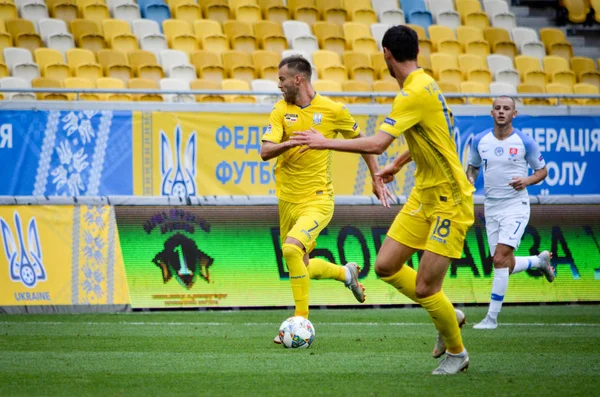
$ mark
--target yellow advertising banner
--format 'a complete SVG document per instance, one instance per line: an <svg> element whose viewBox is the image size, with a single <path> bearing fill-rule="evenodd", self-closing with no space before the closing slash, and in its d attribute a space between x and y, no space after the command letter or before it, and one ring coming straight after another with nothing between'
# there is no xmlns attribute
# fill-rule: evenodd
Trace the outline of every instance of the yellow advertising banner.
<svg viewBox="0 0 600 397"><path fill-rule="evenodd" d="M273 171L275 160L267 162L261 160L260 153L261 138L268 125L268 114L167 112L133 112L133 127L134 195L155 196L232 195L273 195L276 189ZM371 179L367 168L360 155L335 152L332 164L332 176L336 195L371 195ZM414 183L414 166L408 166L399 173L395 182L391 187L397 195L408 194ZM380 167L387 165L398 155L407 149L405 141L401 137L382 155L377 157ZM361 128L368 135L375 133L385 116L355 116Z"/></svg>
<svg viewBox="0 0 600 397"><path fill-rule="evenodd" d="M2 241L0 257L0 306L129 304L129 296L125 276L122 253L115 220L114 209L108 206L0 206L0 230Z"/></svg>

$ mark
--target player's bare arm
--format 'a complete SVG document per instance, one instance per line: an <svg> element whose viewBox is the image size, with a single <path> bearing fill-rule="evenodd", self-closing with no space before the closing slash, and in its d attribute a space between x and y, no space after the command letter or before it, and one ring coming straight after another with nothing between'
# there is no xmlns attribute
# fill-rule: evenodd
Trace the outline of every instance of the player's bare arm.
<svg viewBox="0 0 600 397"><path fill-rule="evenodd" d="M548 173L546 167L544 167L538 170L537 170L531 175L527 177L514 177L509 184L513 188L518 191L525 189L527 186L532 185L538 183L544 179L545 179Z"/></svg>
<svg viewBox="0 0 600 397"><path fill-rule="evenodd" d="M291 141L287 141L280 143L275 143L267 141L263 141L260 154L263 161L267 161L276 157L277 157L288 150L299 145L296 143Z"/></svg>
<svg viewBox="0 0 600 397"><path fill-rule="evenodd" d="M395 176L404 166L412 161L412 159L409 151L408 150L403 153L397 157L389 164L381 170L377 175L382 178L383 183L389 183L394 180Z"/></svg>
<svg viewBox="0 0 600 397"><path fill-rule="evenodd" d="M480 171L480 167L476 167L472 165L469 165L467 170L466 173L467 178L472 185L474 185L476 181Z"/></svg>
<svg viewBox="0 0 600 397"><path fill-rule="evenodd" d="M381 202L382 206L389 208L389 199L393 199L393 195L388 191L382 179L379 175L379 169L376 158L375 156L368 154L362 154L363 159L367 165L369 171L372 178L372 189L373 193ZM361 131L354 139L363 138L367 136Z"/></svg>
<svg viewBox="0 0 600 397"><path fill-rule="evenodd" d="M324 150L331 150L364 154L382 154L391 144L395 138L387 133L380 131L375 135L367 137L362 137L350 140L328 139L326 138L313 128L310 129L312 130L297 132L289 139L297 144L307 146L300 151L311 149Z"/></svg>

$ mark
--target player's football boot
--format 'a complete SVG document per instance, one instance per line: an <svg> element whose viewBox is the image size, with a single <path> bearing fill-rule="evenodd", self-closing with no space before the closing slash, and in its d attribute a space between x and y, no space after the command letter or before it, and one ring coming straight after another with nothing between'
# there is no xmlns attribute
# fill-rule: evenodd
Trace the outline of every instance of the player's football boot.
<svg viewBox="0 0 600 397"><path fill-rule="evenodd" d="M432 373L434 375L449 375L456 374L460 372L466 371L469 365L469 358L466 349L462 353L458 354L453 354L447 353L445 357L441 359L438 366Z"/></svg>
<svg viewBox="0 0 600 397"><path fill-rule="evenodd" d="M482 321L477 324L476 324L472 327L475 329L496 329L498 326L497 320L494 319L488 315L486 315L486 316Z"/></svg>
<svg viewBox="0 0 600 397"><path fill-rule="evenodd" d="M362 303L366 300L365 290L362 284L358 283L358 277L360 269L356 263L350 262L344 266L349 269L351 276L350 284L346 284L346 287L350 289L358 302Z"/></svg>
<svg viewBox="0 0 600 397"><path fill-rule="evenodd" d="M538 257L541 261L539 269L544 275L549 283L554 281L555 275L555 270L551 263L551 259L552 257L549 251L546 250L539 254Z"/></svg>
<svg viewBox="0 0 600 397"><path fill-rule="evenodd" d="M273 342L276 344L282 344L282 341L279 335L280 334L277 334L274 339Z"/></svg>
<svg viewBox="0 0 600 397"><path fill-rule="evenodd" d="M446 351L446 345L441 335L438 332L438 337L432 354L433 358L438 358L442 356ZM457 321L460 329L466 322L466 318L465 313L458 309L454 309L456 314Z"/></svg>

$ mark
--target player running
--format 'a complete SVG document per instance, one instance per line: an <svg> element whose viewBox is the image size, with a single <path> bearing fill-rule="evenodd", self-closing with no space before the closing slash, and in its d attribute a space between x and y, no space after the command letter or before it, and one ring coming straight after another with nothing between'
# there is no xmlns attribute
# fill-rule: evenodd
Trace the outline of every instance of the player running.
<svg viewBox="0 0 600 397"><path fill-rule="evenodd" d="M494 101L491 113L494 120L494 127L482 132L475 137L471 147L467 177L471 183L475 183L482 164L484 169L484 201L485 223L490 253L493 257L494 273L490 303L486 317L472 328L479 329L495 329L498 325L497 321L508 285L509 274L513 274L532 268L538 268L550 283L554 280L554 268L550 265L551 255L547 250L536 256L527 256L515 257L514 252L518 247L530 217L530 206L528 193L526 187L541 182L547 175L547 170L538 146L531 138L512 126L512 122L517 113L514 99L502 95ZM527 177L529 165L535 172Z"/></svg>
<svg viewBox="0 0 600 397"><path fill-rule="evenodd" d="M324 149L363 153L382 154L395 139L404 134L410 150L397 158L379 173L385 183L390 182L401 167L412 160L416 162L415 185L407 201L391 226L376 259L375 270L378 276L427 310L440 335L434 351L434 358L446 354L432 374L454 374L466 369L469 364L468 354L463 344L459 324L464 322L464 313L455 310L442 289L443 281L452 258L461 258L466 232L473 223L473 186L468 182L458 157L454 140L453 117L437 84L417 65L418 39L416 32L406 26L394 26L385 33L382 42L385 59L391 76L396 78L401 90L394 100L391 113L381 125L378 133L373 136L345 141L327 139L311 130L299 133L291 139L308 146L304 149ZM418 250L424 251L417 270L403 264Z"/></svg>
<svg viewBox="0 0 600 397"><path fill-rule="evenodd" d="M360 303L365 301L364 287L358 282L359 267L354 263L339 266L319 258L309 259L309 253L315 248L318 235L330 223L334 210L334 194L330 172L332 157L331 151L318 151L302 152L296 142L289 140L294 132L314 128L322 137L333 138L340 132L346 139L365 136L345 106L317 94L311 84L311 64L301 56L291 56L282 60L279 66L279 86L284 98L275 105L270 116L270 124L262 139L261 157L264 161L278 157L275 170L276 182L276 193L279 199L280 234L283 242L282 251L289 273L295 305L295 316L309 317L309 279L334 279L345 283ZM363 155L373 179L373 192L388 206L386 197L389 193L380 178L374 177L379 168L373 155ZM273 342L282 343L277 335Z"/></svg>

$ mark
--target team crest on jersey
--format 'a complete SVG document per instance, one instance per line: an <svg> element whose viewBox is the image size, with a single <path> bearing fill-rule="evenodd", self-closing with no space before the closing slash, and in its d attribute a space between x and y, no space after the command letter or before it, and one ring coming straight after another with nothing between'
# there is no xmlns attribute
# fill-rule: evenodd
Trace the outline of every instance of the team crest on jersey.
<svg viewBox="0 0 600 397"><path fill-rule="evenodd" d="M518 148L512 148L512 146L509 150L509 154L512 156L516 156L518 153Z"/></svg>
<svg viewBox="0 0 600 397"><path fill-rule="evenodd" d="M319 125L322 123L323 117L322 113L314 113L313 116L313 125Z"/></svg>
<svg viewBox="0 0 600 397"><path fill-rule="evenodd" d="M496 156L500 156L504 153L504 149L501 147L496 147L494 152Z"/></svg>
<svg viewBox="0 0 600 397"><path fill-rule="evenodd" d="M298 114L292 114L286 113L284 118L285 122L289 123L293 123L297 121L298 117Z"/></svg>

